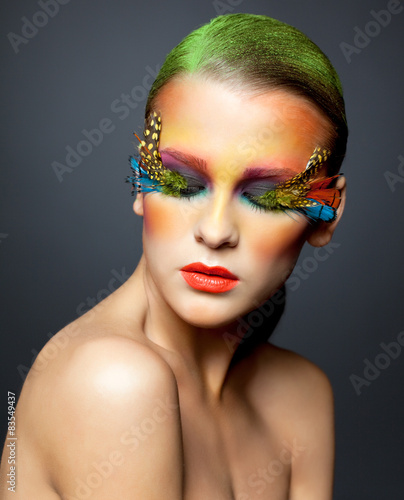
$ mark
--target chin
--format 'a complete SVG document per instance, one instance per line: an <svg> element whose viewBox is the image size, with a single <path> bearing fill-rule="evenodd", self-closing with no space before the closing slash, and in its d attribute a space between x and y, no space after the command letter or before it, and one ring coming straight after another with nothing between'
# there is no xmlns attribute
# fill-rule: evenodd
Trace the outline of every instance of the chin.
<svg viewBox="0 0 404 500"><path fill-rule="evenodd" d="M230 291L229 294L205 294L196 292L190 296L178 298L171 306L175 312L182 320L195 327L210 329L219 328L242 321L243 316L256 309L272 295L268 290L268 294L258 293L255 295L247 296L241 293L235 296L234 291Z"/></svg>
<svg viewBox="0 0 404 500"><path fill-rule="evenodd" d="M223 322L218 322L218 319L213 317L209 318L204 314L199 317L197 316L190 318L183 318L188 324L196 328L210 330L214 330L221 329L227 325L232 324L235 320L235 318L223 318Z"/></svg>
<svg viewBox="0 0 404 500"><path fill-rule="evenodd" d="M223 297L210 297L208 296L184 301L182 307L175 307L176 314L187 323L196 327L209 329L220 328L235 321L241 317L238 309Z"/></svg>

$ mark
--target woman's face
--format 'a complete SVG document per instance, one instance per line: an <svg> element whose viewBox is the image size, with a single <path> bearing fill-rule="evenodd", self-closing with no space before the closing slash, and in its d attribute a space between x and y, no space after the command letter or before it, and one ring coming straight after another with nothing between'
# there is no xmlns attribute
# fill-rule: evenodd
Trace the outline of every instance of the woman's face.
<svg viewBox="0 0 404 500"><path fill-rule="evenodd" d="M261 304L280 288L293 269L299 253L311 230L306 218L297 214L261 211L242 194L266 189L303 171L315 147L325 145L329 131L328 121L311 105L297 96L278 90L254 97L236 94L223 84L191 77L183 80L172 81L161 90L155 108L161 114L162 124L159 149L165 166L178 171L198 186L196 196L179 198L156 192L140 195L134 203L135 212L144 216L143 240L147 271L146 278L154 293L187 322L200 327L221 326L235 320ZM210 267L220 266L232 274L216 269L208 270L197 263Z"/></svg>

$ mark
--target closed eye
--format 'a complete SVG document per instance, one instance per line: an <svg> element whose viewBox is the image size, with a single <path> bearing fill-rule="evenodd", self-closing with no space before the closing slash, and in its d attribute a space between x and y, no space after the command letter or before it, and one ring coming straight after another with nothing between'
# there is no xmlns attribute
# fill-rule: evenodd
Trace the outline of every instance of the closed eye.
<svg viewBox="0 0 404 500"><path fill-rule="evenodd" d="M280 182L272 182L268 180L258 180L256 181L251 181L241 186L240 193L241 197L251 208L266 211L278 211L283 210L277 199L277 193L276 189Z"/></svg>
<svg viewBox="0 0 404 500"><path fill-rule="evenodd" d="M255 182L249 182L248 184L241 187L241 194L249 197L251 196L258 197L263 195L270 191L274 190L276 187L276 183L265 182L261 181L257 181Z"/></svg>
<svg viewBox="0 0 404 500"><path fill-rule="evenodd" d="M239 189L240 195L248 199L260 197L271 191L275 190L277 183L266 180L257 180L255 181L243 182Z"/></svg>
<svg viewBox="0 0 404 500"><path fill-rule="evenodd" d="M180 167L176 168L170 167L172 168L166 168L163 181L162 192L167 195L182 198L190 198L199 194L206 190L206 181L190 172L186 172Z"/></svg>

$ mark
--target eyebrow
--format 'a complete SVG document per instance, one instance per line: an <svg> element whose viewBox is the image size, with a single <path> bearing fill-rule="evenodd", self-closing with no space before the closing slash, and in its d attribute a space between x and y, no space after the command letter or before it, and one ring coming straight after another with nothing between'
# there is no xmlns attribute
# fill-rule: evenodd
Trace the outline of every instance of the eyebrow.
<svg viewBox="0 0 404 500"><path fill-rule="evenodd" d="M176 150L169 148L160 151L160 154L167 154L169 155L178 161L188 166L192 167L198 171L206 174L207 166L206 161L202 159L189 154L183 153Z"/></svg>
<svg viewBox="0 0 404 500"><path fill-rule="evenodd" d="M259 167L249 167L244 171L242 176L242 180L257 179L265 179L274 177L281 178L285 178L283 179L294 177L297 173L293 170L288 168L284 168L274 167L268 166L267 168Z"/></svg>
<svg viewBox="0 0 404 500"><path fill-rule="evenodd" d="M267 179L275 177L282 180L294 177L297 173L295 171L289 168L284 168L274 167L269 165L268 167L249 167L244 170L240 180L243 181L253 179ZM207 171L207 165L206 161L190 154L187 154L171 148L167 148L160 151L160 154L167 154L176 160L206 175Z"/></svg>

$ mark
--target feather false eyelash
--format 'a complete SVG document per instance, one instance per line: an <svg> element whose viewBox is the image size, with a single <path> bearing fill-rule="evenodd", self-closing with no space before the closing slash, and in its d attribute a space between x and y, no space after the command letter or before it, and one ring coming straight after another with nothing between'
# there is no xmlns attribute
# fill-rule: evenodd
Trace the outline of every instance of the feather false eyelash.
<svg viewBox="0 0 404 500"><path fill-rule="evenodd" d="M302 214L306 216L311 220L316 221L332 222L336 217L338 208L340 201L340 190L334 187L335 181L341 174L330 177L319 179L315 178L321 167L324 166L330 155L328 150L316 147L307 164L305 170L287 181L280 183L273 189L260 196L250 196L249 200L268 210L277 211L284 211L291 210Z"/></svg>
<svg viewBox="0 0 404 500"><path fill-rule="evenodd" d="M258 196L250 195L244 195L251 204L266 211L285 212L290 211L304 215L314 222L332 222L336 217L340 199L340 190L334 187L335 181L340 175L315 179L320 169L329 160L330 152L323 148L316 147L307 164L305 170L287 181L279 183L262 195ZM196 191L192 193L192 188L189 188L187 179L179 173L165 168L159 152L159 140L161 129L161 117L154 111L146 121L143 140L134 134L139 142L139 157L130 157L130 165L134 175L126 177L126 182L132 183L132 193L139 192L147 193L156 191L174 197L191 197L202 190L195 187Z"/></svg>

